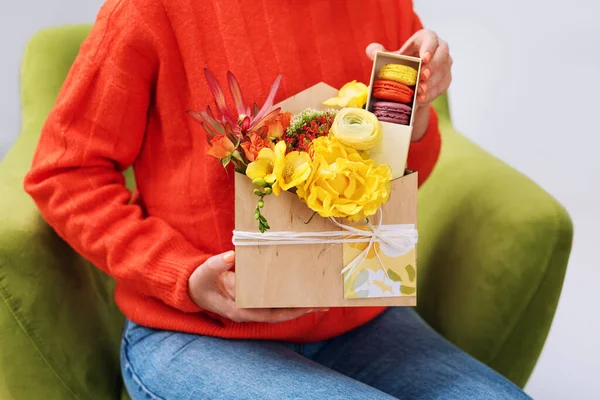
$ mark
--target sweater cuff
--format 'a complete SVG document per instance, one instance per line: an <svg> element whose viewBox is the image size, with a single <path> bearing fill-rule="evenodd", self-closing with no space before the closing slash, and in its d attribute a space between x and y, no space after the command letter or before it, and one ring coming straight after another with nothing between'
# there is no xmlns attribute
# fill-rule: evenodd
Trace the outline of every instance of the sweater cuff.
<svg viewBox="0 0 600 400"><path fill-rule="evenodd" d="M430 116L428 128L420 140L411 143L409 150L408 160L407 164L409 169L418 171L419 175L418 182L420 187L424 183L431 173L438 159L441 147L441 135L439 129L439 123L437 114L433 106L430 106Z"/></svg>
<svg viewBox="0 0 600 400"><path fill-rule="evenodd" d="M189 243L182 239L177 239L165 246L165 252L156 262L151 271L148 271L149 278L153 281L150 286L155 297L161 299L171 306L185 313L196 313L204 311L195 304L189 296L188 287L189 278L193 272L205 262L209 256L199 251Z"/></svg>

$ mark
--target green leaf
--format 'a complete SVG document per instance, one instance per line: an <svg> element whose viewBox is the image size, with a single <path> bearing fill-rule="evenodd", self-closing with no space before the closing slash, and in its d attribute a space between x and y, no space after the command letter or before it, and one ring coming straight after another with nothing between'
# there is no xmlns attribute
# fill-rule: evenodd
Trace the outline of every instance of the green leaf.
<svg viewBox="0 0 600 400"><path fill-rule="evenodd" d="M222 162L223 167L227 167L231 161L231 156L229 156L223 159L221 159L221 164Z"/></svg>
<svg viewBox="0 0 600 400"><path fill-rule="evenodd" d="M259 221L259 230L262 234L271 228L266 224L262 223L262 221Z"/></svg>
<svg viewBox="0 0 600 400"><path fill-rule="evenodd" d="M231 157L235 158L235 159L243 162L243 160L239 151L237 150L236 150L232 153Z"/></svg>

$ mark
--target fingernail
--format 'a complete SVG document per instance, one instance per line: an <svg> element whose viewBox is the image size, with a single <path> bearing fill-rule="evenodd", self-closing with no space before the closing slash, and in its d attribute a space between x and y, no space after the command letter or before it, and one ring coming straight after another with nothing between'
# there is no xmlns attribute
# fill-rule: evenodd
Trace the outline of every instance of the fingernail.
<svg viewBox="0 0 600 400"><path fill-rule="evenodd" d="M428 68L424 69L422 73L425 78L426 79L427 79L431 76L431 72Z"/></svg>
<svg viewBox="0 0 600 400"><path fill-rule="evenodd" d="M419 89L422 93L423 92L427 91L427 86L428 88L427 84L423 83L419 85Z"/></svg>
<svg viewBox="0 0 600 400"><path fill-rule="evenodd" d="M230 263L234 262L235 258L235 252L233 251L229 251L223 255L223 259L226 263Z"/></svg>
<svg viewBox="0 0 600 400"><path fill-rule="evenodd" d="M425 101L425 95L419 95L418 98L418 100L422 102Z"/></svg>
<svg viewBox="0 0 600 400"><path fill-rule="evenodd" d="M432 56L430 52L426 52L423 58L423 61L426 63L428 63L430 60Z"/></svg>

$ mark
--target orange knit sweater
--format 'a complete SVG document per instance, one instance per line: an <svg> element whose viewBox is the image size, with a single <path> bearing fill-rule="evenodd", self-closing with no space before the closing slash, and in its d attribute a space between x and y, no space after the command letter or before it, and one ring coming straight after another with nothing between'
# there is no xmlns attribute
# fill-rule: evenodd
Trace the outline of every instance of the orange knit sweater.
<svg viewBox="0 0 600 400"><path fill-rule="evenodd" d="M46 220L73 248L116 280L115 298L121 310L130 320L151 327L231 338L278 339L299 342L321 340L335 336L367 322L383 311L379 308L334 309L281 324L236 323L205 313L190 300L187 290L188 276L208 257L231 249L234 224L233 174L227 174L214 158L206 155L205 131L186 114L187 109L202 109L213 102L202 71L208 66L221 80L229 69L239 80L247 100L262 103L275 76L281 72L284 77L276 103L321 81L338 88L352 79L368 82L372 64L365 54L366 45L375 41L395 50L422 26L409 0L177 0L107 0L89 37L85 41L43 130L32 167L25 180L25 188L37 204ZM425 137L411 146L408 166L419 171L421 182L429 175L439 154L440 138L434 111ZM133 166L138 187L134 196L124 187L123 169Z"/></svg>

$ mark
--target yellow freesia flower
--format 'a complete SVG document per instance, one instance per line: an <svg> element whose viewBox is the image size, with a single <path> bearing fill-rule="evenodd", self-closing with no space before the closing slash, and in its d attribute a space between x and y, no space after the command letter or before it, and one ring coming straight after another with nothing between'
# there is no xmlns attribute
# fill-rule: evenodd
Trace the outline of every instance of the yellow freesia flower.
<svg viewBox="0 0 600 400"><path fill-rule="evenodd" d="M353 148L357 150L368 150L373 147L381 141L383 135L381 123L374 114L364 109L348 108L344 108L338 112L331 127L330 132L345 145Z"/></svg>
<svg viewBox="0 0 600 400"><path fill-rule="evenodd" d="M375 214L379 208L389 200L391 189L391 169L385 164L377 165L373 160L365 159L355 150L346 146L337 139L329 137L320 137L313 142L314 159L310 176L304 185L298 186L297 195L313 210L323 217L330 217L347 218L351 221L359 221Z"/></svg>
<svg viewBox="0 0 600 400"><path fill-rule="evenodd" d="M275 183L276 178L274 171L276 159L276 152L269 148L262 148L254 161L247 166L246 175L253 181L263 179L266 183L271 184Z"/></svg>
<svg viewBox="0 0 600 400"><path fill-rule="evenodd" d="M277 163L275 165L274 173L276 177L276 181L273 187L273 193L278 196L281 190L286 191L302 184L307 180L311 173L311 159L308 153L295 151L286 155L283 162Z"/></svg>
<svg viewBox="0 0 600 400"><path fill-rule="evenodd" d="M281 141L275 145L275 151L269 148L265 148L260 151L255 161L249 164L246 171L246 175L253 181L262 179L271 186L274 194L279 195L282 190L286 191L304 183L310 175L311 171L311 159L308 153L304 152L292 152L286 155L287 148L285 142Z"/></svg>
<svg viewBox="0 0 600 400"><path fill-rule="evenodd" d="M343 107L362 108L366 104L368 96L368 87L364 84L355 80L345 84L340 90L337 97L331 98L324 102L325 105L335 107Z"/></svg>

